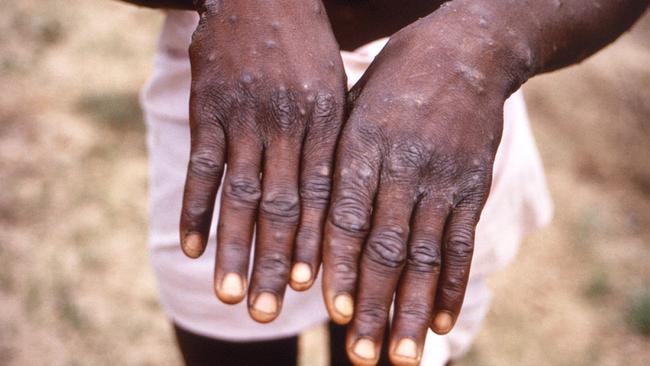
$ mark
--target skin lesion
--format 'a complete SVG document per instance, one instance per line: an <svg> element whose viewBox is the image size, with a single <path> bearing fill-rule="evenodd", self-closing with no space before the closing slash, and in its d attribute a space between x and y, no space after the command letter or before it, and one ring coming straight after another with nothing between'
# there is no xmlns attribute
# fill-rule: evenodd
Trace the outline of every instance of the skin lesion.
<svg viewBox="0 0 650 366"><path fill-rule="evenodd" d="M294 225L298 223L300 212L300 202L298 194L283 190L272 190L265 194L260 203L260 213L274 222L290 224Z"/></svg>
<svg viewBox="0 0 650 366"><path fill-rule="evenodd" d="M369 213L362 209L363 205L361 205L359 200L352 196L345 196L333 203L333 209L329 220L331 224L350 235L357 236L363 236L368 232L370 224Z"/></svg>
<svg viewBox="0 0 650 366"><path fill-rule="evenodd" d="M293 91L281 86L270 95L270 112L275 126L280 131L286 133L292 132L300 121L299 116L304 115L306 106L301 102L298 101Z"/></svg>
<svg viewBox="0 0 650 366"><path fill-rule="evenodd" d="M229 179L224 185L224 190L223 194L229 197L232 201L244 206L253 207L257 207L258 202L261 197L261 185L259 179L254 180L244 176L236 176Z"/></svg>
<svg viewBox="0 0 650 366"><path fill-rule="evenodd" d="M369 239L367 244L368 258L383 266L394 268L401 268L406 261L407 253L406 240L407 242L408 232L398 225L388 226L373 229L378 232L373 237Z"/></svg>

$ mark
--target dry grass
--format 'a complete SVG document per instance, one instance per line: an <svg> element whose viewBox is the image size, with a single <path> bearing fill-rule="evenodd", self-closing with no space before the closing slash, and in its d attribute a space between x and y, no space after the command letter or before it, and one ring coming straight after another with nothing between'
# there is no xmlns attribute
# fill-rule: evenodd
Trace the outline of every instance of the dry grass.
<svg viewBox="0 0 650 366"><path fill-rule="evenodd" d="M110 2L23 0L0 0L0 159L0 365L174 365L180 363L168 325L157 303L155 286L146 255L146 162L142 123L137 106L137 91L148 74L161 14ZM648 17L634 32L583 65L534 80L525 88L557 210L553 225L525 242L517 262L494 278L495 303L476 345L463 365L645 365L650 359L650 348L638 325L648 321L648 305L638 305L650 288L650 26ZM320 342L314 336L304 339L309 350L319 350ZM313 353L306 355L309 365L317 358Z"/></svg>

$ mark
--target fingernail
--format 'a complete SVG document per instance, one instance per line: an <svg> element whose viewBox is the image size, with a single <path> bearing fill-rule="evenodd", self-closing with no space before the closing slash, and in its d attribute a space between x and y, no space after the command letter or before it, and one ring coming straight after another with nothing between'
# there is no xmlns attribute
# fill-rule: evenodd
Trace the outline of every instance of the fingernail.
<svg viewBox="0 0 650 366"><path fill-rule="evenodd" d="M188 257L195 258L199 257L203 251L203 239L200 234L187 234L183 242L183 249Z"/></svg>
<svg viewBox="0 0 650 366"><path fill-rule="evenodd" d="M352 317L354 308L353 301L350 295L345 294L341 294L336 296L334 300L334 305L335 311L344 317Z"/></svg>
<svg viewBox="0 0 650 366"><path fill-rule="evenodd" d="M453 319L451 315L447 312L439 312L436 316L434 320L434 327L437 333L446 334L451 330L453 323Z"/></svg>
<svg viewBox="0 0 650 366"><path fill-rule="evenodd" d="M308 283L312 278L312 273L311 268L308 264L304 263L297 263L293 266L291 274L291 278L293 282L301 284Z"/></svg>
<svg viewBox="0 0 650 366"><path fill-rule="evenodd" d="M365 338L360 338L362 339L357 340L353 348L354 354L363 359L372 360L376 358L375 345L373 341L369 339Z"/></svg>
<svg viewBox="0 0 650 366"><path fill-rule="evenodd" d="M399 341L395 351L395 355L406 358L417 359L417 344L412 339L408 338L403 338Z"/></svg>
<svg viewBox="0 0 650 366"><path fill-rule="evenodd" d="M243 287L243 283L242 279L240 275L235 273L227 273L224 277L221 283L221 287L219 291L221 295L227 298L236 299L241 299L244 291Z"/></svg>
<svg viewBox="0 0 650 366"><path fill-rule="evenodd" d="M253 309L256 313L256 320L261 321L269 321L275 318L276 314L278 310L278 304L276 296L274 294L267 292L261 292L257 297L253 305Z"/></svg>
<svg viewBox="0 0 650 366"><path fill-rule="evenodd" d="M186 255L192 258L197 258L202 254L203 248L203 241L201 235L195 233L193 234L187 234L184 239L183 243L182 243L184 251Z"/></svg>

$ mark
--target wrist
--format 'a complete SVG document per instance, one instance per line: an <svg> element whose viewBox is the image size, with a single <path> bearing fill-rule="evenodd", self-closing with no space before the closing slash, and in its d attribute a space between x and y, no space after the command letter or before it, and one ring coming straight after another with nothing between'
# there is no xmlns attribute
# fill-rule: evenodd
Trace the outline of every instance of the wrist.
<svg viewBox="0 0 650 366"><path fill-rule="evenodd" d="M536 57L537 53L524 33L513 26L518 23L507 19L502 13L502 6L491 1L478 1L456 0L449 3L422 20L422 26L426 29L422 32L429 42L435 42L444 49L446 53L452 55L463 64L483 75L488 79L489 84L508 96L518 88L537 72Z"/></svg>

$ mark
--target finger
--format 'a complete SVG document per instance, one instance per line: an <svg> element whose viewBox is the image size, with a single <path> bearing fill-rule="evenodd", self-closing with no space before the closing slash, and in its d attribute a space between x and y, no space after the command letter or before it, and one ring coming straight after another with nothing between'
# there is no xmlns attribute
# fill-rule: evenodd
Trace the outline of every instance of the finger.
<svg viewBox="0 0 650 366"><path fill-rule="evenodd" d="M192 100L190 104L191 148L182 206L180 224L181 247L186 255L193 258L199 257L205 249L212 219L216 195L220 184L224 166L225 152L225 137L221 124L217 122L202 109L200 104L196 101L196 97L192 94Z"/></svg>
<svg viewBox="0 0 650 366"><path fill-rule="evenodd" d="M292 250L300 215L299 182L300 155L302 148L304 117L308 111L303 101L292 92L282 87L271 96L269 114L269 139L266 147L262 181L263 189L258 215L256 234L255 260L249 295L249 313L253 319L263 323L271 321L276 318L280 311L284 294L288 281Z"/></svg>
<svg viewBox="0 0 650 366"><path fill-rule="evenodd" d="M360 276L357 295L355 312L348 335L348 355L353 362L360 364L375 364L378 360L382 341L397 283L406 259L407 249L407 242L409 235L409 226L416 198L411 189L412 185L406 184L400 186L394 182L388 182L382 178L374 209L372 224L372 228L365 245L360 264Z"/></svg>
<svg viewBox="0 0 650 366"><path fill-rule="evenodd" d="M481 207L477 205L468 204L461 202L450 214L444 236L444 244L442 254L442 267L437 290L434 311L434 317L431 328L438 334L446 334L452 329L461 309L469 275L474 245L475 228L479 218Z"/></svg>
<svg viewBox="0 0 650 366"><path fill-rule="evenodd" d="M288 280L293 242L298 223L300 208L298 189L298 173L300 146L294 142L285 140L275 142L267 149L263 177L263 193L259 208L254 267L253 271L249 296L249 311L254 320L261 322L270 322L279 314L282 300Z"/></svg>
<svg viewBox="0 0 650 366"><path fill-rule="evenodd" d="M345 131L337 154L338 158L335 170L331 203L325 226L323 245L323 293L327 309L332 320L339 324L345 324L351 320L354 308L353 297L355 293L359 255L369 229L372 205L377 187L380 161L376 143L371 136L352 132L346 138Z"/></svg>
<svg viewBox="0 0 650 366"><path fill-rule="evenodd" d="M337 137L343 116L342 104L336 102L332 95L321 95L316 97L312 121L307 132L304 144L300 187L301 205L300 222L294 248L294 256L290 280L291 287L295 290L301 291L310 288L317 274L321 258L321 247L323 227L330 195L332 168Z"/></svg>
<svg viewBox="0 0 650 366"><path fill-rule="evenodd" d="M245 296L247 284L247 277L252 236L259 200L261 195L260 174L262 151L261 145L252 136L230 143L226 176L224 180L217 240L218 241L215 271L215 290L218 297L221 301L231 304L240 302Z"/></svg>
<svg viewBox="0 0 650 366"><path fill-rule="evenodd" d="M419 365L427 331L431 321L441 261L441 242L445 223L449 210L448 204L440 204L440 200L425 198L418 206L414 215L411 226L411 234L409 240L407 261L399 283L395 305L395 312L392 325L389 349L389 356L392 362L397 365Z"/></svg>

